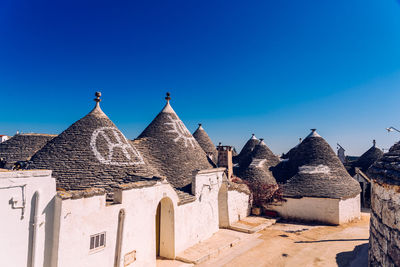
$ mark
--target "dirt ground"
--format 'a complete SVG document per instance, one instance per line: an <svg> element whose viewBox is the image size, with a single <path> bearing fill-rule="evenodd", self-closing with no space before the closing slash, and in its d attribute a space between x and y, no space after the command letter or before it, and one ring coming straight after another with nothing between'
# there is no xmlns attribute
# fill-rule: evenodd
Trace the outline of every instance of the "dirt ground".
<svg viewBox="0 0 400 267"><path fill-rule="evenodd" d="M276 267L283 266L319 266L327 267L325 266L356 267L367 266L367 256L369 232L369 213L363 213L361 219L350 223L338 226L305 225L288 222L280 222L260 232L261 236L262 242L258 245L249 250L237 253L235 257L227 263L225 258L224 266L272 266Z"/></svg>

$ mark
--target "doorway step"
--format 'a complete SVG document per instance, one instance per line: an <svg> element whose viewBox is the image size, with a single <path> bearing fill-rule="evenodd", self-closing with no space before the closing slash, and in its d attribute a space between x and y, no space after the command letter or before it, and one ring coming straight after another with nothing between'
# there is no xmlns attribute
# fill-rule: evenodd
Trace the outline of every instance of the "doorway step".
<svg viewBox="0 0 400 267"><path fill-rule="evenodd" d="M266 228L276 223L277 219L275 218L269 218L257 216L250 216L242 219L234 223L230 226L229 225L229 229L237 231L252 234L250 233L255 233L265 229Z"/></svg>
<svg viewBox="0 0 400 267"><path fill-rule="evenodd" d="M223 252L229 249L246 240L252 239L256 239L261 235L256 233L254 234L249 234L241 232L231 230L227 229L221 229L208 239L193 246L178 254L176 258L178 260L187 263L191 263L196 265L204 262L208 260L216 257Z"/></svg>

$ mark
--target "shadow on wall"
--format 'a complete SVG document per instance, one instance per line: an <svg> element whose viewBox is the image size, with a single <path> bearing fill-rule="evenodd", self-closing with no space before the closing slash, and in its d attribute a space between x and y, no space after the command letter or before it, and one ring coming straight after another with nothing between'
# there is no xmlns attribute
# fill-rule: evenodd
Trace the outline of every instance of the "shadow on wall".
<svg viewBox="0 0 400 267"><path fill-rule="evenodd" d="M39 213L40 209L40 200L39 193L35 192L31 198L29 224L29 238L27 264L28 267L35 266L34 262L38 261L37 257L43 257L43 266L45 267L54 265L52 255L53 252L52 249L55 244L54 242L58 242L58 237L54 237L54 222L55 216L54 214L56 197L54 196L44 209L42 214ZM40 250L40 245L41 239L44 233L44 250L42 253ZM41 227L45 227L43 232L41 231Z"/></svg>
<svg viewBox="0 0 400 267"><path fill-rule="evenodd" d="M56 262L54 262L56 255L53 255L53 251L52 249L56 246L58 249L58 233L56 236L55 233L54 228L58 226L55 225L56 214L54 213L60 209L56 209L56 196L54 196L44 209L42 215L46 216L45 217L45 229L44 252L44 267L50 266L54 266Z"/></svg>
<svg viewBox="0 0 400 267"><path fill-rule="evenodd" d="M363 267L368 266L368 243L364 243L355 247L353 251L342 252L337 254L336 257L336 261L339 267Z"/></svg>
<svg viewBox="0 0 400 267"><path fill-rule="evenodd" d="M30 208L29 225L29 236L28 241L29 239L28 247L27 266L30 267L33 265L32 260L34 260L34 251L33 251L35 235L34 230L34 224L35 216L38 217L35 213L35 206L37 205L38 201L38 196L37 192L35 193L34 193L31 199L30 204L31 210Z"/></svg>

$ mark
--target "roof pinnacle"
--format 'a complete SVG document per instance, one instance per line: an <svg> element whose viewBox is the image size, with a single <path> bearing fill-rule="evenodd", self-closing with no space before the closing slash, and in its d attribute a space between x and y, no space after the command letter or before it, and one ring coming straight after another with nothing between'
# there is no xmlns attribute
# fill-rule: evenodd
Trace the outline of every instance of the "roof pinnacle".
<svg viewBox="0 0 400 267"><path fill-rule="evenodd" d="M171 99L170 94L168 91L166 94L165 100L166 99L168 103Z"/></svg>
<svg viewBox="0 0 400 267"><path fill-rule="evenodd" d="M95 97L94 101L96 102L96 105L100 104L98 103L101 102L100 96L101 98L101 92L95 92L96 99Z"/></svg>
<svg viewBox="0 0 400 267"><path fill-rule="evenodd" d="M376 140L374 138L373 143L373 147L376 147Z"/></svg>

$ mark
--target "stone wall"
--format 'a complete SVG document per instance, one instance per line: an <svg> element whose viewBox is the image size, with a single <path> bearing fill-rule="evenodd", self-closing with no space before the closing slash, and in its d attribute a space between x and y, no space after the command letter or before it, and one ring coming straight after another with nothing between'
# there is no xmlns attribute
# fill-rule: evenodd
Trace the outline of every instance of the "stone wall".
<svg viewBox="0 0 400 267"><path fill-rule="evenodd" d="M372 184L371 212L370 235L369 262L369 266L400 266L400 186L384 184L382 184L375 181Z"/></svg>

